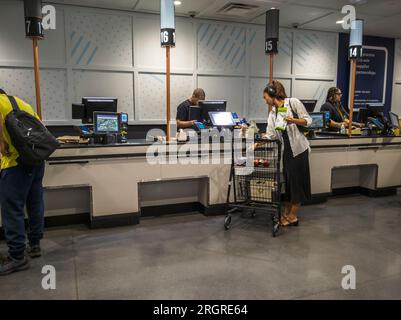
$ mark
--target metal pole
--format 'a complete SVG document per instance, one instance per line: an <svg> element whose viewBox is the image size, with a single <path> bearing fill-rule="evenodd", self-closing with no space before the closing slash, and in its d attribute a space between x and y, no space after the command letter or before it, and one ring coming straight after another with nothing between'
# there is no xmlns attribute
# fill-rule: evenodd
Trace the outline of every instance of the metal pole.
<svg viewBox="0 0 401 320"><path fill-rule="evenodd" d="M37 113L40 119L42 119L41 101L40 88L39 64L39 57L38 40L35 36L33 39L32 37L33 45L34 65L35 86L36 90L36 105Z"/></svg>
<svg viewBox="0 0 401 320"><path fill-rule="evenodd" d="M350 99L350 103L349 110L350 108L349 121L349 135L351 138L352 134L352 129L353 117L354 105L355 91L356 71L357 60L355 59L351 59L351 82Z"/></svg>
<svg viewBox="0 0 401 320"><path fill-rule="evenodd" d="M171 141L170 140L170 122L171 114L170 110L171 106L171 101L170 82L170 46L167 46L166 49L166 100L167 98L166 103L167 110L166 114L167 120L167 142Z"/></svg>
<svg viewBox="0 0 401 320"><path fill-rule="evenodd" d="M269 83L272 83L273 79L273 68L274 60L274 56L273 54L269 54Z"/></svg>

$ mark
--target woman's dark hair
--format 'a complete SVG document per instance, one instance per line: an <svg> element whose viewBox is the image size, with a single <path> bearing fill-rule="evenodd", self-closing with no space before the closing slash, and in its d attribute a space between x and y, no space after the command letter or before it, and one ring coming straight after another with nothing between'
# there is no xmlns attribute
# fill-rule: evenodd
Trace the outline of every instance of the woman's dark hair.
<svg viewBox="0 0 401 320"><path fill-rule="evenodd" d="M273 80L273 82L268 84L266 88L264 89L264 93L268 94L270 97L275 98L282 100L286 99L287 97L287 93L286 95L285 89L283 85L280 81L276 80Z"/></svg>
<svg viewBox="0 0 401 320"><path fill-rule="evenodd" d="M331 104L336 105L337 103L335 101L335 96L339 90L339 88L337 87L332 87L328 90L327 99L326 97L326 102L330 102Z"/></svg>

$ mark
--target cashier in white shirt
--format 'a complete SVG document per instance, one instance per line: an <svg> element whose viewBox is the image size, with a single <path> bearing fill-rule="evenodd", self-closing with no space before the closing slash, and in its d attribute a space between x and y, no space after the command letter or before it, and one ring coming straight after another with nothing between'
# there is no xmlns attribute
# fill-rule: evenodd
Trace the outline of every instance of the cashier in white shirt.
<svg viewBox="0 0 401 320"><path fill-rule="evenodd" d="M288 98L286 94L284 86L278 81L273 81L264 90L263 96L268 106L272 106L271 111L269 112L266 138L271 139L277 139L281 140L284 146L283 159L283 169L286 187L284 200L285 210L282 216L281 223L284 226L298 226L298 211L302 203L307 202L311 197L309 158L310 147L307 139L299 128L311 126L312 120L302 103L296 98ZM287 107L286 119L287 125L284 131L276 130L277 108Z"/></svg>

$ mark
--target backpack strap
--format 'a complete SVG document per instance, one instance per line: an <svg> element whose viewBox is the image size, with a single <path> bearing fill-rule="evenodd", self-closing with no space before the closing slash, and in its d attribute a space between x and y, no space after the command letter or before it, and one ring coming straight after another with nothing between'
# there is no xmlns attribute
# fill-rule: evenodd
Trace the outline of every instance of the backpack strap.
<svg viewBox="0 0 401 320"><path fill-rule="evenodd" d="M17 103L14 97L12 96L7 96L12 106L14 112L15 111L20 111L20 108L19 108Z"/></svg>

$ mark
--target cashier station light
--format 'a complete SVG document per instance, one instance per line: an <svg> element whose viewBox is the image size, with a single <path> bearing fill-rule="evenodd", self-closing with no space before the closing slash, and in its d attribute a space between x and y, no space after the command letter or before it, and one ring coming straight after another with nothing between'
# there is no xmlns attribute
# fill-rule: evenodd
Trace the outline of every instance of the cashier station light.
<svg viewBox="0 0 401 320"><path fill-rule="evenodd" d="M349 57L350 59L361 58L363 53L363 37L364 21L359 19L352 21L351 26L350 40L349 47Z"/></svg>
<svg viewBox="0 0 401 320"><path fill-rule="evenodd" d="M270 84L273 80L274 69L273 71L274 64L274 57L278 52L279 30L279 16L280 10L273 8L266 12L266 22L265 45L265 52L268 56L269 62L269 82Z"/></svg>

